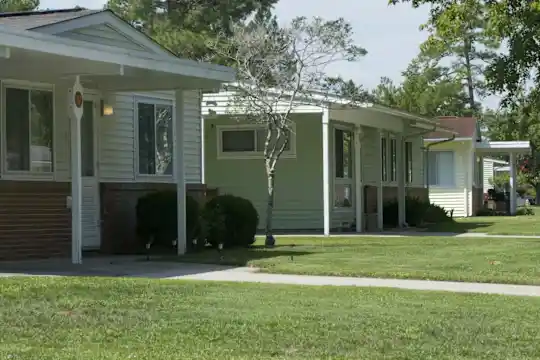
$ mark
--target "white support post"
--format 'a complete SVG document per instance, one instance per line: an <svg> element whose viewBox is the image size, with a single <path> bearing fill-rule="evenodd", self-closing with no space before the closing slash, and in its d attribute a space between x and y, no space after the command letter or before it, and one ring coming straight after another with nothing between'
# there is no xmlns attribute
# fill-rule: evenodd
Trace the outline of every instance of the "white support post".
<svg viewBox="0 0 540 360"><path fill-rule="evenodd" d="M322 135L323 167L323 227L325 236L330 236L330 211L331 207L330 202L330 184L331 186L330 175L331 171L330 166L330 139L329 112L328 108L324 108L322 116Z"/></svg>
<svg viewBox="0 0 540 360"><path fill-rule="evenodd" d="M378 168L378 175L377 198L377 226L380 231L384 231L383 206L383 194L384 188L382 172L382 168ZM379 163L383 166L387 167L387 163L383 164L384 158L383 160L382 143L382 139L384 135L382 131L383 130L379 130L379 141L377 146L378 150L379 158Z"/></svg>
<svg viewBox="0 0 540 360"><path fill-rule="evenodd" d="M11 56L11 52L9 47L1 46L0 47L0 58L7 59L9 59Z"/></svg>
<svg viewBox="0 0 540 360"><path fill-rule="evenodd" d="M516 186L516 164L515 153L511 152L509 160L510 170L510 215L516 215L517 211L517 207Z"/></svg>
<svg viewBox="0 0 540 360"><path fill-rule="evenodd" d="M355 174L354 180L355 188L356 219L356 232L360 233L364 231L363 224L363 216L364 218L363 209L363 187L361 165L362 165L361 158L361 142L363 134L362 129L359 125L356 129L354 136L355 142L355 151L354 155L355 163L354 162Z"/></svg>
<svg viewBox="0 0 540 360"><path fill-rule="evenodd" d="M187 245L186 220L186 184L185 177L184 154L184 118L183 111L184 99L182 90L175 90L175 109L174 126L175 132L174 157L174 167L177 190L177 249L178 255L182 255L186 253Z"/></svg>
<svg viewBox="0 0 540 360"><path fill-rule="evenodd" d="M83 101L84 95L79 76L77 76L74 86L68 92L68 103L70 107L69 113L71 120L71 202L72 224L72 264L82 264L82 189L81 166L81 141L80 137L81 133L81 121L83 109Z"/></svg>
<svg viewBox="0 0 540 360"><path fill-rule="evenodd" d="M397 190L398 200L398 215L399 227L403 227L406 223L406 197L405 180L404 145L403 134L396 134L396 168L398 191Z"/></svg>

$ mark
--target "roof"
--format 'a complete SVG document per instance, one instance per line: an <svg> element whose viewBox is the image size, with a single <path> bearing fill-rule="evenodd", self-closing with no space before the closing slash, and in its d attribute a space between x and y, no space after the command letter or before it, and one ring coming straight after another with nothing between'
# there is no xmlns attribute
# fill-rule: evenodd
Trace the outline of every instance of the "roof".
<svg viewBox="0 0 540 360"><path fill-rule="evenodd" d="M472 117L465 117L448 116L439 118L439 123L442 127L447 128L453 130L456 134L456 138L461 139L472 139L476 136L477 120ZM431 139L445 139L449 137L447 133L441 131L438 131L427 134L424 138L428 140Z"/></svg>
<svg viewBox="0 0 540 360"><path fill-rule="evenodd" d="M4 25L25 30L35 29L40 27L54 24L101 12L107 10L90 10L82 8L73 8L71 9L49 10L38 11L12 12L0 13L0 25Z"/></svg>

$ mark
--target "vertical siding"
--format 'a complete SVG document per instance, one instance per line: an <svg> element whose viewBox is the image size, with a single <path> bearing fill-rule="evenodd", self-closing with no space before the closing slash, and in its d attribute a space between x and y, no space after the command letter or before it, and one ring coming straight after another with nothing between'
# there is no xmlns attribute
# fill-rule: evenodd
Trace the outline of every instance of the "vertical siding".
<svg viewBox="0 0 540 360"><path fill-rule="evenodd" d="M63 37L75 40L84 41L92 43L117 47L130 50L145 51L147 49L126 36L120 33L107 24L99 24L96 25L80 28L58 34L57 36Z"/></svg>
<svg viewBox="0 0 540 360"><path fill-rule="evenodd" d="M432 147L429 151L454 151L455 182L455 186L451 188L445 187L430 186L429 191L430 201L440 206L449 211L453 210L454 217L462 217L467 216L466 199L468 199L470 205L472 201L472 190L467 186L468 167L471 161L470 150L470 142L450 142Z"/></svg>

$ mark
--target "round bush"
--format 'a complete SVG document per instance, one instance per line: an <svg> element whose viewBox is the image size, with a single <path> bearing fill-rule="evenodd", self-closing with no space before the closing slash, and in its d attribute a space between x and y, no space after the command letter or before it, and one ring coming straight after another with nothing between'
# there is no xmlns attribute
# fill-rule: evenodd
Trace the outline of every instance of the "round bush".
<svg viewBox="0 0 540 360"><path fill-rule="evenodd" d="M206 241L216 248L220 243L225 247L246 247L252 245L255 241L255 235L258 227L259 217L257 212L251 201L234 195L220 195L207 202L202 213L202 218L204 222Z"/></svg>

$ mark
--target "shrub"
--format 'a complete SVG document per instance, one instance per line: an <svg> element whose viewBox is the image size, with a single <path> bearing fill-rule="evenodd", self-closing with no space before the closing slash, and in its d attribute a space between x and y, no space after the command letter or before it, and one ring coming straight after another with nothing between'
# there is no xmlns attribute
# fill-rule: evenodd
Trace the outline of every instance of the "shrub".
<svg viewBox="0 0 540 360"><path fill-rule="evenodd" d="M418 226L427 223L438 223L452 221L446 210L439 206L417 197L406 197L406 220L409 226ZM383 221L385 226L398 226L398 207L399 207L397 199L392 199L384 204L383 211Z"/></svg>
<svg viewBox="0 0 540 360"><path fill-rule="evenodd" d="M535 212L533 208L526 206L525 207L521 207L517 209L516 214L518 216L528 216L535 215Z"/></svg>
<svg viewBox="0 0 540 360"><path fill-rule="evenodd" d="M177 195L176 191L156 191L139 198L136 208L137 226L137 233L146 245L153 238L152 246L156 245L170 247L177 238ZM193 240L199 236L200 229L199 218L199 206L197 202L193 197L186 195L186 228L188 248L192 246Z"/></svg>
<svg viewBox="0 0 540 360"><path fill-rule="evenodd" d="M258 214L252 203L246 199L232 195L220 195L207 202L202 212L202 218L204 226L204 234L208 243L216 248L220 243L225 247L234 247L238 246L247 247L254 243L259 220Z"/></svg>

